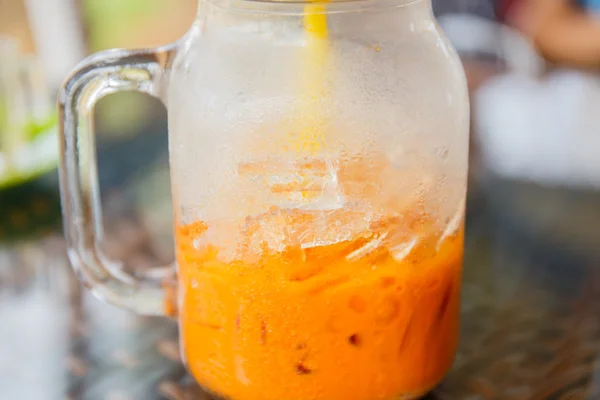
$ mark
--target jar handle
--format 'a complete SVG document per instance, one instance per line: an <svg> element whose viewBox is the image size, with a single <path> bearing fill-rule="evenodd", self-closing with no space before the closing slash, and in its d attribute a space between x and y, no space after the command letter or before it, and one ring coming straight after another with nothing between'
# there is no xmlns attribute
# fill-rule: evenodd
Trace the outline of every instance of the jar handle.
<svg viewBox="0 0 600 400"><path fill-rule="evenodd" d="M167 315L170 305L169 291L156 279L137 279L125 272L122 262L111 260L102 252L103 225L97 167L93 113L96 104L103 96L120 91L137 91L160 99L166 83L165 77L175 55L176 45L171 45L160 49L132 51L122 50L111 50L92 55L78 66L60 90L58 102L59 109L60 172L60 186L62 202L64 227L69 260L82 281L99 299L144 315Z"/></svg>

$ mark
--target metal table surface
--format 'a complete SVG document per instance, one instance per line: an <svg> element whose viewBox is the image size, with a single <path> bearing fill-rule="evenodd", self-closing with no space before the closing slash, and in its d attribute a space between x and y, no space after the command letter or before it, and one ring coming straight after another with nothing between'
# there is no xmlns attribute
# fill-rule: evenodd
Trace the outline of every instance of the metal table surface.
<svg viewBox="0 0 600 400"><path fill-rule="evenodd" d="M532 185L496 181L472 185L470 194L464 278L461 345L453 370L429 399L523 399L600 399L600 193L540 188ZM19 188L0 192L0 393L0 399L39 400L72 399L107 400L204 399L180 363L176 323L166 319L138 317L95 300L81 289L66 260L60 228L59 206L54 177L50 176ZM166 140L161 129L99 154L110 251L140 268L168 262L172 257ZM121 155L140 154L139 159Z"/></svg>

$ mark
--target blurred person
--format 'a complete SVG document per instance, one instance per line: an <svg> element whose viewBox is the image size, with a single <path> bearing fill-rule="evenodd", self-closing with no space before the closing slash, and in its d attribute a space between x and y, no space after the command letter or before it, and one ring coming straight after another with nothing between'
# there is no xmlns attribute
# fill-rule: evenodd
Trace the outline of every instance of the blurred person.
<svg viewBox="0 0 600 400"><path fill-rule="evenodd" d="M479 145L488 168L501 177L545 185L600 189L600 158L596 156L600 145L600 113L596 112L600 104L600 76L596 73L600 65L600 0L498 0L498 18L514 29L514 35L530 42L529 52L541 55L539 73L514 69L485 82L474 95L476 127ZM505 51L519 55L520 50L513 39L512 35L505 35Z"/></svg>
<svg viewBox="0 0 600 400"><path fill-rule="evenodd" d="M600 68L600 0L499 0L499 16L519 30L532 40L537 48L546 59L558 65L586 68Z"/></svg>

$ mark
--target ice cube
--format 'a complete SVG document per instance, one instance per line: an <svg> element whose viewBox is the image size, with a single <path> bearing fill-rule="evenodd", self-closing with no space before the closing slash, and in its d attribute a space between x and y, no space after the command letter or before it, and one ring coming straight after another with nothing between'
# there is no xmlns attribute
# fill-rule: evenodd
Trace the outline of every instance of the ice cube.
<svg viewBox="0 0 600 400"><path fill-rule="evenodd" d="M242 221L232 218L230 219L216 219L206 223L206 229L196 232L192 240L193 246L196 250L204 252L209 249L216 250L216 256L219 261L226 263L234 261L236 256L236 249L240 241Z"/></svg>
<svg viewBox="0 0 600 400"><path fill-rule="evenodd" d="M369 240L362 246L348 255L346 256L346 260L351 262L356 261L365 257L372 253L382 246L386 237L387 237L388 233L384 233L383 235L374 237Z"/></svg>
<svg viewBox="0 0 600 400"><path fill-rule="evenodd" d="M290 247L298 247L306 249L334 244L353 239L368 231L370 221L368 216L363 212L335 209L337 210L317 210L283 209L273 208L270 212L254 217L248 217L242 235L242 247L244 251L260 254L266 249L276 252L281 252Z"/></svg>
<svg viewBox="0 0 600 400"><path fill-rule="evenodd" d="M438 242L437 241L436 249L439 250L444 241L448 238L456 234L461 228L464 220L465 206L465 201L463 200L457 210L453 217L449 221L444 232L441 236Z"/></svg>
<svg viewBox="0 0 600 400"><path fill-rule="evenodd" d="M309 210L324 210L342 208L344 199L338 181L337 162L333 160L317 159L294 159L290 160L280 159L271 159L241 163L238 168L239 177L246 182L251 182L253 191L260 193L266 207L273 205L282 208L299 208Z"/></svg>
<svg viewBox="0 0 600 400"><path fill-rule="evenodd" d="M389 249L392 255L392 256L396 262L402 262L410 255L412 251L416 246L419 241L419 237L414 237L407 242L399 244Z"/></svg>

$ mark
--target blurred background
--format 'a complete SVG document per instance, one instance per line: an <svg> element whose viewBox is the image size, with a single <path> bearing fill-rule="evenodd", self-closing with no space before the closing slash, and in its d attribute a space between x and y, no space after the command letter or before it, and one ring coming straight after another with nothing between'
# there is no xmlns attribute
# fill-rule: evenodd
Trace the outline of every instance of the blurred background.
<svg viewBox="0 0 600 400"><path fill-rule="evenodd" d="M600 0L433 0L435 13L462 58L469 83L472 109L470 192L463 332L464 340L454 373L436 395L441 399L598 399L599 304L595 287L600 257L600 86ZM46 400L63 399L201 399L180 364L173 322L137 317L100 303L82 292L64 257L56 169L56 95L68 72L89 53L110 48L137 48L164 45L183 36L195 16L196 0L0 0L0 399ZM167 264L173 259L169 189L166 110L155 100L135 94L117 94L102 100L96 112L100 176L110 254L123 258L136 270Z"/></svg>

